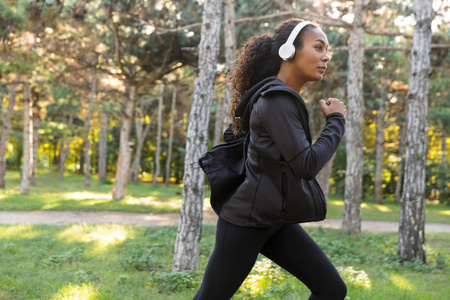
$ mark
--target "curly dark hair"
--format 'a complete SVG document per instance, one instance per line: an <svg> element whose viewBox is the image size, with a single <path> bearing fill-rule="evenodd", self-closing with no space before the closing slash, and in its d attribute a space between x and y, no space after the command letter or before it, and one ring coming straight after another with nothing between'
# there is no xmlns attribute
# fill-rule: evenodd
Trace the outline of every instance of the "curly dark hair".
<svg viewBox="0 0 450 300"><path fill-rule="evenodd" d="M234 132L237 133L240 129L235 119L235 110L242 96L253 86L262 80L268 77L277 75L280 69L282 60L278 54L278 50L282 44L286 42L290 34L296 25L305 20L293 18L280 23L274 30L273 36L266 34L251 37L241 48L234 67L230 73L229 79L232 89L230 104L230 114L233 125ZM314 28L319 26L315 24L309 24L303 29L295 39L294 44L297 50L301 50L303 43L302 44L304 34Z"/></svg>

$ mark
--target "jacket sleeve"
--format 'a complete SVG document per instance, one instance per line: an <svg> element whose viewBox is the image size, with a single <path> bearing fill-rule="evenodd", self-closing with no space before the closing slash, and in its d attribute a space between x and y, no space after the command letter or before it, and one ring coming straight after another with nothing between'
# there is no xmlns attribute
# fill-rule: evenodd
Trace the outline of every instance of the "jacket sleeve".
<svg viewBox="0 0 450 300"><path fill-rule="evenodd" d="M339 113L335 113L331 114L326 117L326 124L320 136L312 146L306 138L305 130L300 121L300 114L297 106L294 101L300 101L288 95L277 94L269 97L263 97L259 100L262 123L273 140L282 155L296 176L309 180L313 179L331 158L335 152L345 132L345 119L343 115Z"/></svg>

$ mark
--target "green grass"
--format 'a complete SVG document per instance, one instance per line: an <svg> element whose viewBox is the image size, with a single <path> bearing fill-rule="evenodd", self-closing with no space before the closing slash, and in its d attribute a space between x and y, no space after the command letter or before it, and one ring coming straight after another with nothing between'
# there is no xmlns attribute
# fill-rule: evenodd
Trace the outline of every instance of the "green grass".
<svg viewBox="0 0 450 300"><path fill-rule="evenodd" d="M202 274L214 244L215 226L204 226L202 239L199 271L171 273L174 244L177 227L148 228L128 225L82 225L67 226L22 225L0 226L0 299L162 299L192 299L201 282ZM415 262L402 265L396 255L397 249L396 234L362 234L356 237L342 234L339 230L316 228L306 229L324 250L339 270L348 287L348 299L431 299L445 299L450 293L448 279L450 275L448 263L450 259L450 238L448 234L427 233L427 266ZM261 256L249 276L233 299L307 299L309 292L303 284Z"/></svg>
<svg viewBox="0 0 450 300"><path fill-rule="evenodd" d="M105 210L144 213L164 213L177 212L181 209L182 189L182 185L169 185L159 184L155 187L150 183L129 184L127 188L127 197L120 200L112 200L112 184L106 184L100 185L94 177L91 181L91 187L84 187L84 176L71 174L67 174L63 181L59 181L57 173L48 173L40 174L37 178L37 185L31 187L29 195L20 195L20 176L18 172L8 172L6 178L7 190L0 190L0 210L7 211L55 210Z"/></svg>
<svg viewBox="0 0 450 300"><path fill-rule="evenodd" d="M7 211L54 210L103 210L158 214L163 213L177 212L181 209L182 195L182 186L158 184L155 188L150 183L130 184L127 189L127 198L120 200L111 200L112 184L100 185L94 177L92 181L92 186L88 188L84 187L84 177L80 175L66 174L64 181L58 181L57 173L48 173L40 174L37 178L37 186L32 186L30 194L26 195L20 195L20 180L18 172L8 172L6 178L7 190L0 190L0 210ZM400 214L400 205L393 203L378 205L371 202L364 202L362 206L362 216L364 220L375 220L398 221ZM426 222L445 223L450 223L450 206L427 203L426 208ZM341 195L330 195L327 218L342 218L344 203ZM205 202L209 202L209 190L206 190Z"/></svg>

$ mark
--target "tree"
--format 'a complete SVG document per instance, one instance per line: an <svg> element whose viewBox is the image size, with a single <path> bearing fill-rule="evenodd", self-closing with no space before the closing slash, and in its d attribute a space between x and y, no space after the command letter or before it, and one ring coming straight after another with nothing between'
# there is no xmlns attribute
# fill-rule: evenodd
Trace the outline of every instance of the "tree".
<svg viewBox="0 0 450 300"><path fill-rule="evenodd" d="M405 171L398 241L399 252L403 260L409 261L416 259L424 263L426 262L426 254L424 245L425 239L425 180L427 145L427 129L429 78L431 72L430 63L431 39L432 34L431 25L433 18L432 0L418 0L416 6L416 24L414 28L414 34L411 58L410 91L409 89L406 134L407 143L405 161Z"/></svg>
<svg viewBox="0 0 450 300"><path fill-rule="evenodd" d="M95 72L92 81L91 92L89 97L88 106L88 113L86 121L86 128L84 141L85 149L85 161L86 165L85 178L85 186L87 187L91 186L91 157L90 153L91 149L90 134L92 114L94 98L96 93L97 76Z"/></svg>
<svg viewBox="0 0 450 300"><path fill-rule="evenodd" d="M6 154L7 148L11 127L11 120L14 110L16 99L16 90L19 83L20 77L19 75L16 75L12 85L11 85L9 98L7 111L3 121L3 128L1 137L0 142L0 188L4 189L5 187L6 160Z"/></svg>
<svg viewBox="0 0 450 300"><path fill-rule="evenodd" d="M170 121L169 135L168 146L166 164L166 171L165 182L166 186L170 183L171 167L171 161L173 145L174 124L175 122L175 110L177 97L178 89L176 86L173 89L171 106Z"/></svg>
<svg viewBox="0 0 450 300"><path fill-rule="evenodd" d="M348 100L348 111L346 125L346 139L347 161L345 185L344 215L343 220L342 230L347 233L358 234L361 230L361 213L363 166L363 147L362 124L364 103L363 94L363 69L365 12L363 0L355 0L353 4L353 10L354 18L352 26L349 30L349 43L348 76L347 90Z"/></svg>
<svg viewBox="0 0 450 300"><path fill-rule="evenodd" d="M387 85L386 79L382 79L382 87L381 91L380 100L379 112L377 120L376 150L376 159L375 182L375 200L377 204L382 204L383 202L382 175L384 162L383 164L384 147L385 139L384 134L385 136L384 128L385 108Z"/></svg>
<svg viewBox="0 0 450 300"><path fill-rule="evenodd" d="M236 57L236 45L235 22L235 0L225 0L224 3L224 21L225 25L224 29L225 41L225 59L226 67L225 71L228 73L232 68ZM217 117L218 117L222 120L221 133L223 132L230 123L229 118L229 107L231 96L231 82L227 82L225 86L225 95L220 106L221 110Z"/></svg>
<svg viewBox="0 0 450 300"><path fill-rule="evenodd" d="M106 180L107 170L107 146L108 124L108 115L106 107L107 105L105 101L102 104L101 112L99 115L99 124L101 124L100 134L98 146L99 148L98 153L99 151L98 164L98 179L100 184L104 184Z"/></svg>
<svg viewBox="0 0 450 300"><path fill-rule="evenodd" d="M183 271L197 268L200 251L200 241L201 237L204 190L204 174L200 168L193 168L191 164L197 161L201 154L205 152L208 139L208 127L216 70L217 57L219 53L222 0L205 0L202 19L201 38L199 46L198 73L195 83L187 133L184 177L183 200L180 217L180 221L176 240L173 267L173 271Z"/></svg>
<svg viewBox="0 0 450 300"><path fill-rule="evenodd" d="M160 159L161 145L162 123L162 109L163 105L164 87L164 83L160 83L160 94L158 102L158 114L157 135L156 151L155 158L155 172L153 178L153 186L157 186L157 177L159 176L160 170Z"/></svg>
<svg viewBox="0 0 450 300"><path fill-rule="evenodd" d="M24 120L23 129L23 162L22 167L21 186L20 190L22 194L28 194L30 189L30 184L32 168L33 138L32 110L31 89L30 84L27 77L23 85L23 100L24 104L23 113Z"/></svg>

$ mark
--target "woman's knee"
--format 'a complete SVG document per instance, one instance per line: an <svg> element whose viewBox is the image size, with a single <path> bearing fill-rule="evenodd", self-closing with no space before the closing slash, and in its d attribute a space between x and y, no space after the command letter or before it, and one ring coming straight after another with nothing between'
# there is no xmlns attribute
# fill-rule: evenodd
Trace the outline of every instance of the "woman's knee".
<svg viewBox="0 0 450 300"><path fill-rule="evenodd" d="M337 279L332 282L327 282L323 284L321 288L314 291L312 291L311 298L310 296L309 300L344 300L347 294L347 287L344 281L339 277L339 279Z"/></svg>

